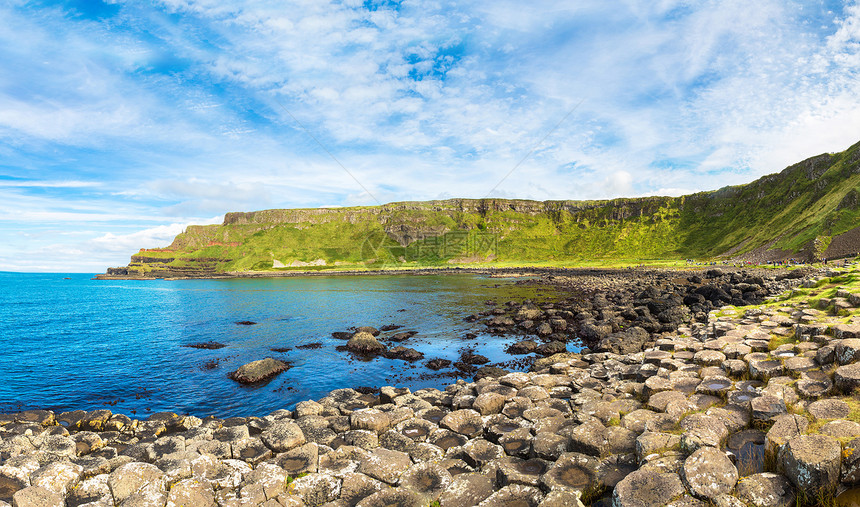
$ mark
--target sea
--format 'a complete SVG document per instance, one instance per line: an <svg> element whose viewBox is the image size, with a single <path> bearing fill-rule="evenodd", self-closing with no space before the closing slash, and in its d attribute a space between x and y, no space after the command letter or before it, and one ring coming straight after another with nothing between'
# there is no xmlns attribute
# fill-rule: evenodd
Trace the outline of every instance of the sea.
<svg viewBox="0 0 860 507"><path fill-rule="evenodd" d="M200 416L262 416L281 408L292 409L298 401L321 398L334 389L352 387L406 386L413 390L429 387L443 388L457 379L429 371L423 363L434 358L456 360L464 349L472 349L496 363L513 359L503 350L521 337L491 337L482 323L468 323L463 318L491 308L486 301L543 301L562 297L550 288L472 274L332 276L203 280L94 280L92 274L32 273L0 273L0 414L28 409L48 409L56 411L106 409L140 418L161 410ZM379 328L385 325L404 326L396 332L415 331L417 335L400 344L424 352L425 360L414 363L377 357L366 361L334 348L347 342L333 338L331 333L365 325ZM242 386L226 376L243 364L267 357L288 361L292 367L264 385ZM226 347L215 350L190 348L186 345L211 341L223 343ZM320 342L320 348L296 348ZM285 352L273 352L272 348L290 348ZM452 375L453 367L440 371Z"/></svg>

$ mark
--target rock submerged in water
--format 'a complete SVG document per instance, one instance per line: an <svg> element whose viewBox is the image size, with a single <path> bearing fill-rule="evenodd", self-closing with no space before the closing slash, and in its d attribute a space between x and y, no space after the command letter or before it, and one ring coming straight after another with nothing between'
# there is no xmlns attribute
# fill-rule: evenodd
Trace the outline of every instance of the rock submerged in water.
<svg viewBox="0 0 860 507"><path fill-rule="evenodd" d="M228 373L229 378L243 384L251 384L258 383L271 378L290 368L288 363L271 358L265 358L265 359L254 361L246 364L240 367L235 371Z"/></svg>
<svg viewBox="0 0 860 507"><path fill-rule="evenodd" d="M433 359L424 364L425 366L433 370L439 370L447 367L451 365L452 361L447 359L436 358L438 359Z"/></svg>
<svg viewBox="0 0 860 507"><path fill-rule="evenodd" d="M349 351L363 355L374 355L382 353L385 349L385 346L378 341L371 332L362 331L358 331L350 338L346 346Z"/></svg>
<svg viewBox="0 0 860 507"><path fill-rule="evenodd" d="M214 350L226 347L225 344L213 341L205 342L191 343L182 346L189 348L203 349Z"/></svg>

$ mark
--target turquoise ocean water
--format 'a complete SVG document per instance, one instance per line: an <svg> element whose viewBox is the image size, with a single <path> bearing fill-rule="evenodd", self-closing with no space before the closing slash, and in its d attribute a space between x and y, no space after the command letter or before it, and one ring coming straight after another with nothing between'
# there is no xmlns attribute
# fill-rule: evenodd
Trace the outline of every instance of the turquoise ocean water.
<svg viewBox="0 0 860 507"><path fill-rule="evenodd" d="M464 347L471 346L494 362L511 358L502 351L515 338L498 338L480 333L482 326L463 322L464 316L487 309L484 300L541 299L546 290L514 286L512 281L470 275L314 277L227 280L149 281L97 281L84 274L0 274L0 413L27 408L47 408L55 411L106 408L138 417L165 410L202 416L264 415L278 408L290 408L298 401L318 398L339 387L405 385L411 388L442 387L454 379L426 378L423 361L412 364L380 357L364 362L334 348L346 342L330 337L332 331L343 331L352 326L404 325L401 330L420 333L402 344L425 353L425 360L438 357L455 360ZM226 374L246 362L271 356L292 362L293 367L265 385L246 387L229 380ZM181 345L215 340L228 346L217 350L190 349ZM302 349L295 346L322 341L322 349ZM293 347L288 353L271 352L276 347ZM465 340L465 333L478 332L478 339ZM255 321L257 325L237 325L236 321Z"/></svg>

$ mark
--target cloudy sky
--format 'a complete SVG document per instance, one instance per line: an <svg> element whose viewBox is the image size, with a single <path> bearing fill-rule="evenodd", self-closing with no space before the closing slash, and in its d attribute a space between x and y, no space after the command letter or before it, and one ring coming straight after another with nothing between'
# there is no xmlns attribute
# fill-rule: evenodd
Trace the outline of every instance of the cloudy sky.
<svg viewBox="0 0 860 507"><path fill-rule="evenodd" d="M590 199L659 194L674 195L744 183L818 153L841 151L860 139L860 8L856 1L808 0L596 0L457 2L445 0L364 1L290 0L30 1L0 0L0 270L101 272L109 265L124 265L138 248L164 246L188 223L219 223L225 212L271 208L363 205L405 200L490 196L541 199Z"/></svg>

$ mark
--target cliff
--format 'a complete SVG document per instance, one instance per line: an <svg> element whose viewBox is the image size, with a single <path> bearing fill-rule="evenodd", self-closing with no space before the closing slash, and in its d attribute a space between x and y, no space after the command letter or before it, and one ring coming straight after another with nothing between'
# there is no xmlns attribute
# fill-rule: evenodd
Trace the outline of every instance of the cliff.
<svg viewBox="0 0 860 507"><path fill-rule="evenodd" d="M397 202L380 206L309 209L284 209L228 213L221 225L190 226L166 248L139 251L126 267L109 269L106 277L201 277L233 272L302 269L408 267L479 263L550 263L600 259L614 260L708 258L726 256L761 261L792 257L806 259L849 255L860 249L860 142L842 153L819 155L747 184L679 197L626 198L600 201L540 201L497 199L456 199L421 202Z"/></svg>

